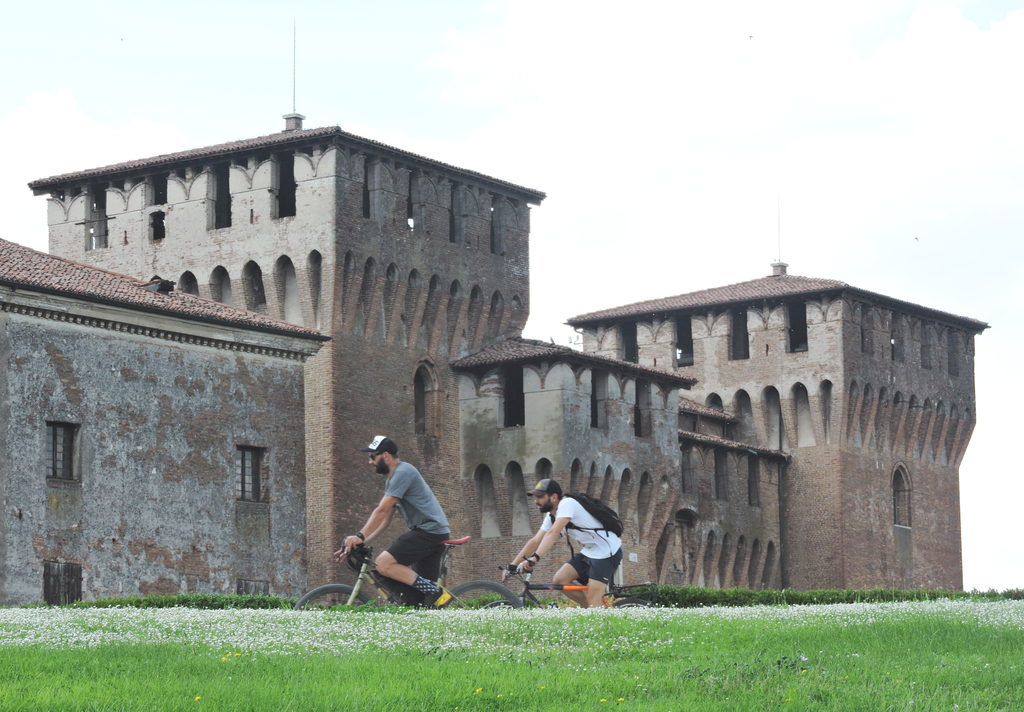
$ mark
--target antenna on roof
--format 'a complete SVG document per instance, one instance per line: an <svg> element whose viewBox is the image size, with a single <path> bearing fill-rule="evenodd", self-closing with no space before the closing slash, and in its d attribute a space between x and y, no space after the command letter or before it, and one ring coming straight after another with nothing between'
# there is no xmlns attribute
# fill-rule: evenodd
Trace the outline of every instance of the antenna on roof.
<svg viewBox="0 0 1024 712"><path fill-rule="evenodd" d="M297 57L297 41L296 22L293 17L293 110L290 114L286 114L282 116L286 121L285 131L293 131L302 129L302 122L306 117L296 112L296 95Z"/></svg>

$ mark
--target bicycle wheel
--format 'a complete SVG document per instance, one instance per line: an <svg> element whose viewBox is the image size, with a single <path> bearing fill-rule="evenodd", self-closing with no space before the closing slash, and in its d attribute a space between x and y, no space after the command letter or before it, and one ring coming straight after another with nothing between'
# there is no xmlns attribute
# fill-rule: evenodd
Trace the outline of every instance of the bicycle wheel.
<svg viewBox="0 0 1024 712"><path fill-rule="evenodd" d="M647 600L635 597L629 597L615 600L612 607L619 608L653 607L655 604Z"/></svg>
<svg viewBox="0 0 1024 712"><path fill-rule="evenodd" d="M452 604L457 607L474 609L483 608L523 608L523 601L511 590L499 583L485 580L477 580L461 584L449 590L457 600Z"/></svg>
<svg viewBox="0 0 1024 712"><path fill-rule="evenodd" d="M308 592L298 599L295 605L294 610L302 610L308 605L330 607L336 605L346 605L354 588L350 585L344 584L328 584L316 588ZM375 603L374 599L361 589L357 597L357 605L365 605Z"/></svg>

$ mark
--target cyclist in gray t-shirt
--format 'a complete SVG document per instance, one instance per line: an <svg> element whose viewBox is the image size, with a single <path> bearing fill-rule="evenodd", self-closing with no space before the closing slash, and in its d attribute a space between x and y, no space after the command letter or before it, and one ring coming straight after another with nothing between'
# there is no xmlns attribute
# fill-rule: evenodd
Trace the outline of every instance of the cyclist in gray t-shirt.
<svg viewBox="0 0 1024 712"><path fill-rule="evenodd" d="M443 542L451 537L449 523L432 491L416 468L398 459L396 442L387 437L378 435L368 447L360 450L369 453L369 462L378 474L388 475L384 496L360 532L345 539L343 548L334 554L341 559L360 543L368 543L384 532L390 524L396 510L400 512L410 530L398 537L387 550L381 553L375 561L378 571L383 575L411 586L425 594L424 606L443 607L452 600L451 595L436 584L445 547Z"/></svg>

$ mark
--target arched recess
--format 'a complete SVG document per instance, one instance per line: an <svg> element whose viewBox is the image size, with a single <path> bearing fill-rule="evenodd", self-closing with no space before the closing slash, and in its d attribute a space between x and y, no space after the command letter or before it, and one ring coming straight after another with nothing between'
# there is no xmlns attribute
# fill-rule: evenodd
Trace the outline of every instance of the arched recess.
<svg viewBox="0 0 1024 712"><path fill-rule="evenodd" d="M371 256L364 264L362 280L356 308L356 316L354 324L354 329L357 334L365 334L367 330L369 314L371 309L373 296L376 285L376 262Z"/></svg>
<svg viewBox="0 0 1024 712"><path fill-rule="evenodd" d="M342 279L343 283L342 296L342 321L351 319L350 312L354 295L351 294L355 278L356 270L356 262L354 254L349 250L345 255L343 263L343 275Z"/></svg>
<svg viewBox="0 0 1024 712"><path fill-rule="evenodd" d="M246 308L257 313L267 314L267 303L262 271L258 264L254 261L248 261L243 268L243 283L245 291Z"/></svg>
<svg viewBox="0 0 1024 712"><path fill-rule="evenodd" d="M859 423L855 418L857 404L860 396L860 388L857 381L853 379L847 392L848 403L847 416L847 430L846 439L848 444L855 444L859 446L858 436L858 429Z"/></svg>
<svg viewBox="0 0 1024 712"><path fill-rule="evenodd" d="M422 284L422 280L419 272L414 268L408 275L403 315L404 343L407 348L414 346L418 335L417 320L421 317L417 312Z"/></svg>
<svg viewBox="0 0 1024 712"><path fill-rule="evenodd" d="M527 497L523 472L519 464L512 460L506 467L505 474L512 511L512 536L528 535L532 533L530 518L530 509Z"/></svg>
<svg viewBox="0 0 1024 712"><path fill-rule="evenodd" d="M861 351L869 356L874 356L874 335L877 328L877 324L876 315L874 309L866 308L863 316L861 327Z"/></svg>
<svg viewBox="0 0 1024 712"><path fill-rule="evenodd" d="M868 434L868 430L872 413L874 409L874 392L871 384L866 384L864 387L863 399L861 403L858 423L853 445L855 447L862 447L867 445L865 439Z"/></svg>
<svg viewBox="0 0 1024 712"><path fill-rule="evenodd" d="M199 294L198 282L194 274L190 271L186 271L181 276L178 283L178 290L185 293L198 296Z"/></svg>
<svg viewBox="0 0 1024 712"><path fill-rule="evenodd" d="M213 271L210 279L211 291L213 299L228 306L234 306L231 281L227 271L223 266L217 266Z"/></svg>
<svg viewBox="0 0 1024 712"><path fill-rule="evenodd" d="M908 414L906 419L903 448L904 453L911 454L916 442L917 428L920 427L921 419L920 411L922 408L916 395L911 395L907 408Z"/></svg>
<svg viewBox="0 0 1024 712"><path fill-rule="evenodd" d="M737 419L734 435L738 441L750 444L756 444L757 438L753 417L751 400L749 394L743 389L737 391L734 397L734 409Z"/></svg>
<svg viewBox="0 0 1024 712"><path fill-rule="evenodd" d="M705 400L705 404L706 406L719 411L724 411L724 407L722 399L717 393L710 393Z"/></svg>
<svg viewBox="0 0 1024 712"><path fill-rule="evenodd" d="M808 392L805 386L798 382L792 387L791 396L794 405L797 441L797 447L810 447L816 444Z"/></svg>
<svg viewBox="0 0 1024 712"><path fill-rule="evenodd" d="M415 432L419 435L434 437L440 437L443 425L443 406L444 396L441 382L434 366L428 360L423 360L418 364L414 374Z"/></svg>
<svg viewBox="0 0 1024 712"><path fill-rule="evenodd" d="M498 510L491 471L486 465L481 464L476 469L474 475L474 481L476 485L479 506L481 527L481 538L493 538L501 536L498 515Z"/></svg>
<svg viewBox="0 0 1024 712"><path fill-rule="evenodd" d="M899 526L910 527L912 522L911 499L912 490L909 476L904 466L900 465L895 468L892 477L892 491L894 524Z"/></svg>
<svg viewBox="0 0 1024 712"><path fill-rule="evenodd" d="M714 473L713 484L714 490L713 495L714 499L721 501L728 501L728 455L726 451L717 447L713 452L714 454Z"/></svg>
<svg viewBox="0 0 1024 712"><path fill-rule="evenodd" d="M892 451L897 451L899 445L898 440L899 428L904 415L905 403L903 394L897 391L894 395L889 424L889 435L887 440L889 447Z"/></svg>
<svg viewBox="0 0 1024 712"><path fill-rule="evenodd" d="M957 406L954 404L950 406L949 423L946 430L946 435L942 450L941 461L941 465L947 465L954 462L954 447L957 431L960 425ZM965 419L969 418L969 410L965 415Z"/></svg>
<svg viewBox="0 0 1024 712"><path fill-rule="evenodd" d="M539 458L535 465L534 472L537 480L548 478L552 477L553 469L553 464L546 458Z"/></svg>
<svg viewBox="0 0 1024 712"><path fill-rule="evenodd" d="M627 468L623 470L619 485L617 498L618 508L618 512L624 525L628 522L633 521L635 528L636 524L635 508L630 507L631 497L632 479L631 470Z"/></svg>
<svg viewBox="0 0 1024 712"><path fill-rule="evenodd" d="M597 466L596 462L591 464L590 473L585 493L593 497L597 497L602 489L602 479L599 475L600 470Z"/></svg>
<svg viewBox="0 0 1024 712"><path fill-rule="evenodd" d="M653 481L649 473L645 471L641 475L637 498L637 505L636 509L637 517L637 532L638 538L642 536L642 528L645 522L650 509L654 486Z"/></svg>
<svg viewBox="0 0 1024 712"><path fill-rule="evenodd" d="M395 319L395 311L400 307L395 302L396 296L398 292L399 274L397 266L391 262L385 272L385 281L384 290L381 308L384 334L386 339L390 336L393 323Z"/></svg>
<svg viewBox="0 0 1024 712"><path fill-rule="evenodd" d="M291 260L288 256L280 256L275 265L275 284L281 311L284 321L295 324L303 324L296 271Z"/></svg>
<svg viewBox="0 0 1024 712"><path fill-rule="evenodd" d="M600 497L603 502L608 503L610 502L613 495L614 483L614 472L610 464L605 470Z"/></svg>
<svg viewBox="0 0 1024 712"><path fill-rule="evenodd" d="M424 350L432 347L435 341L435 331L438 327L437 319L441 303L443 287L439 275L433 275L429 282L427 299L422 322L417 340L417 348Z"/></svg>
<svg viewBox="0 0 1024 712"><path fill-rule="evenodd" d="M483 310L483 292L479 285L474 285L470 294L470 301L468 313L468 330L471 347L476 341L476 336Z"/></svg>
<svg viewBox="0 0 1024 712"><path fill-rule="evenodd" d="M322 256L318 251L314 250L309 253L307 260L307 266L309 278L310 296L312 309L313 327L319 329L321 328L321 306L322 284Z"/></svg>
<svg viewBox="0 0 1024 712"><path fill-rule="evenodd" d="M759 539L755 539L751 547L751 551L747 573L747 587L753 590L757 590L757 575L760 563L761 553L761 547Z"/></svg>
<svg viewBox="0 0 1024 712"><path fill-rule="evenodd" d="M461 343L455 343L456 330L459 325L459 312L463 295L461 283L454 279L449 288L449 293L445 310L444 341L442 353L450 353L453 357L465 353L467 346L465 342L465 331L463 327Z"/></svg>
<svg viewBox="0 0 1024 712"><path fill-rule="evenodd" d="M826 379L822 381L819 388L820 400L823 422L823 430L826 444L832 444L832 418L833 396L833 385L831 381Z"/></svg>
<svg viewBox="0 0 1024 712"><path fill-rule="evenodd" d="M921 353L921 367L924 369L932 369L936 366L938 346L938 340L936 328L930 324L926 324L922 330Z"/></svg>
<svg viewBox="0 0 1024 712"><path fill-rule="evenodd" d="M765 589L771 587L774 574L776 554L774 542L769 541L765 551L765 560L761 578L761 589Z"/></svg>
<svg viewBox="0 0 1024 712"><path fill-rule="evenodd" d="M716 544L716 536L714 531L709 531L707 535L705 550L702 569L702 585L706 587L713 587L712 576Z"/></svg>
<svg viewBox="0 0 1024 712"><path fill-rule="evenodd" d="M741 587L745 584L744 575L744 567L746 556L746 542L745 538L742 534L738 539L732 574L732 579L731 583L733 587Z"/></svg>
<svg viewBox="0 0 1024 712"><path fill-rule="evenodd" d="M582 475L583 466L579 459L574 459L571 466L569 492L575 492L579 491Z"/></svg>
<svg viewBox="0 0 1024 712"><path fill-rule="evenodd" d="M883 386L879 391L875 412L875 418L868 444L869 449L874 450L881 450L885 449L886 439L888 435L888 418L890 410L889 391Z"/></svg>
<svg viewBox="0 0 1024 712"><path fill-rule="evenodd" d="M504 312L504 300L499 290L495 291L492 296L487 319L487 337L491 339L495 338L499 335Z"/></svg>
<svg viewBox="0 0 1024 712"><path fill-rule="evenodd" d="M768 439L767 448L784 451L789 449L787 436L782 415L781 401L779 393L775 387L769 386L762 391L762 401L764 405L766 428Z"/></svg>
<svg viewBox="0 0 1024 712"><path fill-rule="evenodd" d="M914 444L913 457L917 458L921 458L924 450L925 441L928 435L928 429L932 418L933 406L930 398L926 398L922 407L922 411L919 425L917 438Z"/></svg>
<svg viewBox="0 0 1024 712"><path fill-rule="evenodd" d="M724 588L727 583L728 564L731 542L729 532L723 535L721 546L721 552L719 556L717 571L716 588Z"/></svg>

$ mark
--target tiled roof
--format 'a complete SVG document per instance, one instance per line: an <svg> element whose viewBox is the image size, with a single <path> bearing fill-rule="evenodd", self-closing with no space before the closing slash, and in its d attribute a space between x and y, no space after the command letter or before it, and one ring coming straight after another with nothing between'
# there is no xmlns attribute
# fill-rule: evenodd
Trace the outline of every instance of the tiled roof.
<svg viewBox="0 0 1024 712"><path fill-rule="evenodd" d="M541 360L569 360L600 365L613 370L641 375L655 381L664 382L687 388L696 383L695 378L664 371L628 362L578 351L568 347L536 340L513 338L496 342L483 347L476 352L452 362L451 366L456 369L468 370L505 364L520 363Z"/></svg>
<svg viewBox="0 0 1024 712"><path fill-rule="evenodd" d="M710 289L664 298L644 301L581 315L569 319L567 323L574 326L589 323L615 320L628 317L768 299L804 294L843 290L847 290L869 298L940 316L944 318L966 323L977 329L987 329L989 324L972 318L960 316L925 307L854 287L842 281L789 275L776 275Z"/></svg>
<svg viewBox="0 0 1024 712"><path fill-rule="evenodd" d="M747 444L708 434L700 434L688 431L680 430L678 435L681 439L703 444L712 445L716 445L739 451L755 451L758 455L789 460L789 456L785 453L780 451Z"/></svg>
<svg viewBox="0 0 1024 712"><path fill-rule="evenodd" d="M546 197L545 193L494 178L486 175L447 164L344 131L336 126L279 132L264 136L219 144L185 151L129 161L111 165L38 179L29 183L28 187L38 194L61 185L107 175L132 173L148 169L228 156L243 151L274 148L315 139L327 139L336 137L380 153L390 154L394 157L421 162L483 181L502 186L538 203Z"/></svg>
<svg viewBox="0 0 1024 712"><path fill-rule="evenodd" d="M34 288L80 298L149 311L155 311L194 320L209 321L279 332L294 336L323 340L327 338L315 330L281 321L261 314L238 309L204 298L177 291L163 293L146 289L141 281L132 278L40 252L0 238L0 283L15 287Z"/></svg>
<svg viewBox="0 0 1024 712"><path fill-rule="evenodd" d="M702 405L690 399L680 397L680 410L684 412L693 413L704 417L708 417L724 421L730 423L734 423L738 421L734 416L727 412Z"/></svg>

